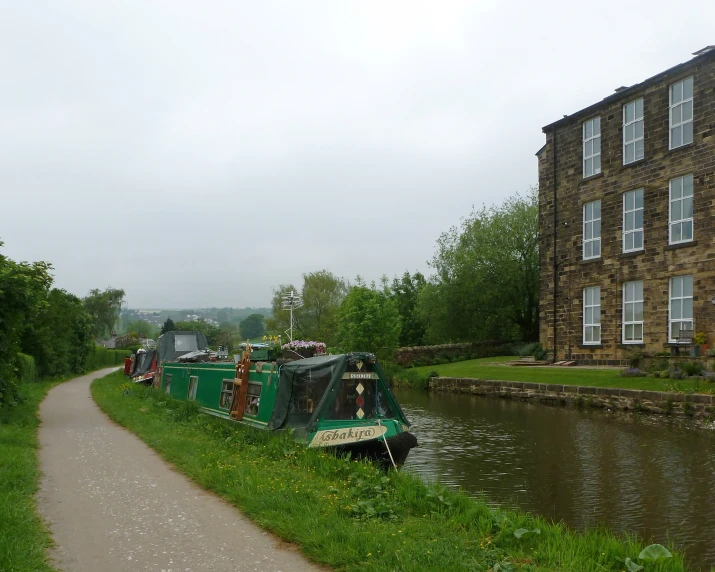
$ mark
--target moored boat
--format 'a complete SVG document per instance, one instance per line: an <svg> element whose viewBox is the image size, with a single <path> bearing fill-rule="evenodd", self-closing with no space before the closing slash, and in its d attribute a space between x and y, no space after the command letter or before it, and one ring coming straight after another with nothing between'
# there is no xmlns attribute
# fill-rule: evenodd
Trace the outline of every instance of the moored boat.
<svg viewBox="0 0 715 572"><path fill-rule="evenodd" d="M159 340L160 367L153 384L176 399L196 401L205 412L263 430L289 430L309 447L330 448L340 452L349 452L355 457L367 457L387 466L400 466L417 442L413 434L409 432L409 424L388 384L375 356L365 352L318 356L288 361L277 359L266 349L254 350L248 344L237 361L209 361L209 352L201 349L174 359L161 360L161 356L170 354L169 346L176 343L176 338L162 336Z"/></svg>

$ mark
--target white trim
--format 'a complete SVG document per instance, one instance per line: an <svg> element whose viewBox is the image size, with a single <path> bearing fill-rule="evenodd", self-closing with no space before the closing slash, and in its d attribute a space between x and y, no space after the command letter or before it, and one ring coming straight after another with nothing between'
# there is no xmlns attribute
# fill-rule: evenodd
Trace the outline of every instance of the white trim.
<svg viewBox="0 0 715 572"><path fill-rule="evenodd" d="M583 324L582 339L584 345L598 345L601 343L600 300L600 286L591 286L583 289L583 316L582 320ZM593 297L591 305L587 303L588 291L591 291ZM587 320L587 309L591 309L591 321ZM587 329L590 328L591 340L587 341Z"/></svg>
<svg viewBox="0 0 715 572"><path fill-rule="evenodd" d="M692 143L694 138L693 128L694 104L694 88L693 75L672 84L669 87L669 149L674 149ZM680 143L677 145L673 145L673 133L675 129L680 129ZM690 125L690 140L686 142L683 136L687 125ZM684 92L686 82L690 82L690 96L686 98ZM674 90L679 91L679 101L673 104L673 94ZM689 119L683 120L683 112L689 110ZM674 122L673 117L676 112L680 117L679 121Z"/></svg>
<svg viewBox="0 0 715 572"><path fill-rule="evenodd" d="M643 280L637 280L623 283L622 320L622 344L638 344L643 343L644 336L643 303ZM632 339L627 339L626 332L628 326L633 326L633 334ZM632 300L628 300L628 294L629 286L632 286ZM628 306L631 306L632 319L628 320ZM640 325L640 339L634 334ZM640 308L640 320L636 320Z"/></svg>
<svg viewBox="0 0 715 572"><path fill-rule="evenodd" d="M623 202L622 209L623 215L622 250L624 253L642 251L644 247L643 215L644 211L644 189L638 189L623 193ZM633 228L629 230L626 227L627 214L633 213ZM627 248L627 236L633 236L633 248ZM634 209L628 209L628 197L633 196ZM636 247L636 237L640 233L640 246ZM640 226L637 225L639 210L640 212ZM642 205L638 208L638 197L640 192L640 204Z"/></svg>
<svg viewBox="0 0 715 572"><path fill-rule="evenodd" d="M623 141L622 156L623 164L625 165L644 159L644 127L643 118L644 114L643 105L643 97L623 105L622 109L623 121ZM633 159L627 160L627 145L633 145ZM633 110L633 119L627 122L627 110L630 106ZM633 127L633 135L631 139L627 138L628 127ZM638 142L641 142L641 156L639 157L637 152ZM638 109L640 103L640 115L638 115ZM638 135L638 130L640 126L640 135Z"/></svg>
<svg viewBox="0 0 715 572"><path fill-rule="evenodd" d="M681 275L679 276L674 276L669 279L669 303L668 310L669 314L668 325L668 335L669 343L677 343L676 339L671 336L673 323L688 324L692 325L690 329L694 330L693 307L693 275ZM673 283L677 280L681 281L681 296L677 297L673 297ZM680 318L673 318L673 301L677 299L680 303ZM684 301L690 299L690 318L683 317L683 311ZM689 278L690 286L690 296L684 295L687 278Z"/></svg>
<svg viewBox="0 0 715 572"><path fill-rule="evenodd" d="M601 142L600 117L595 117L583 122L582 127L582 172L584 178L601 173ZM587 137L587 127L589 124L591 128L591 134ZM587 153L587 146L590 142L591 148L590 153ZM591 161L590 166L590 173L587 165L589 160ZM596 168L595 163L599 163Z"/></svg>
<svg viewBox="0 0 715 572"><path fill-rule="evenodd" d="M601 258L601 200L584 203L582 210L582 258L585 260ZM587 212L589 205L591 208L591 216L587 219ZM596 216L596 206L598 211L598 216ZM590 250L590 254L587 254L587 250Z"/></svg>
<svg viewBox="0 0 715 572"><path fill-rule="evenodd" d="M669 213L668 236L668 243L672 245L691 242L694 240L694 184L693 175L685 175L683 176L674 178L669 181ZM680 218L673 220L673 206L675 202L679 203L680 213ZM680 197L673 199L673 183L678 181ZM679 230L681 238L678 240L673 240L673 232L676 225ZM684 216L685 208L688 199L690 199L690 216ZM688 229L689 226L690 234L689 238L684 238L683 229ZM690 181L690 194L686 196L686 181Z"/></svg>

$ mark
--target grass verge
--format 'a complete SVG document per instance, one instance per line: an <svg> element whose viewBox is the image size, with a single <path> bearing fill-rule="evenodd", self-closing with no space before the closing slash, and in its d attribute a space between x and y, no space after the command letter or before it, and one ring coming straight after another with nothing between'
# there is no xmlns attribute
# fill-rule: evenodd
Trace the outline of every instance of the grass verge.
<svg viewBox="0 0 715 572"><path fill-rule="evenodd" d="M37 412L40 403L49 389L60 381L47 381L20 384L20 400L16 407L0 408L0 570L9 572L32 571L50 571L55 570L47 563L46 550L53 543L49 532L37 513L34 495L37 491L39 474L37 451L38 447L37 430L39 423Z"/></svg>
<svg viewBox="0 0 715 572"><path fill-rule="evenodd" d="M401 571L466 570L603 572L624 570L626 557L636 561L644 544L637 539L616 536L602 529L579 534L535 516L495 509L437 485L424 485L419 478L404 472L385 473L370 464L338 458L321 451L306 449L284 433L269 433L201 414L196 403L175 401L156 391L127 385L120 371L95 381L91 387L93 398L113 420L131 430L191 479L235 505L264 528L297 545L311 560L345 571ZM644 563L646 572L686 570L681 556Z"/></svg>
<svg viewBox="0 0 715 572"><path fill-rule="evenodd" d="M688 379L676 380L645 377L621 377L622 368L585 368L537 366L525 367L499 365L497 363L519 358L513 357L499 357L464 361L441 365L425 366L402 371L407 372L414 371L416 376L425 376L431 372L436 372L442 377L453 377L525 382L631 389L638 389L654 391L707 391L715 387L698 379Z"/></svg>

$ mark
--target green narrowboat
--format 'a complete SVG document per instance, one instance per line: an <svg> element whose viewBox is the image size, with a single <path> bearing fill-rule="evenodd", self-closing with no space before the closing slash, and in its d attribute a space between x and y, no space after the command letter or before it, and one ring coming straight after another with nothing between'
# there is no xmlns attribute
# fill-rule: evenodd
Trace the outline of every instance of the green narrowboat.
<svg viewBox="0 0 715 572"><path fill-rule="evenodd" d="M155 383L163 392L177 399L196 401L205 412L264 430L289 430L309 447L326 447L358 457L371 458L386 466L400 466L418 441L409 430L409 424L388 384L375 356L365 352L318 356L299 359L262 361L271 358L265 350L252 352L249 344L237 361L206 361L217 358L205 350L205 340L200 340L189 352L161 362ZM176 344L178 338L172 332L159 338L159 355L171 358L170 346Z"/></svg>

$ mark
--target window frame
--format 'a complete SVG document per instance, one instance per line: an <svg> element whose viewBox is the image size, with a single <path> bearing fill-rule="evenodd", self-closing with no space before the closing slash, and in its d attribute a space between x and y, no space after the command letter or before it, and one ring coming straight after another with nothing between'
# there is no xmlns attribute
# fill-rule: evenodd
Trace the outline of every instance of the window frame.
<svg viewBox="0 0 715 572"><path fill-rule="evenodd" d="M591 260L600 258L602 253L601 244L601 199L595 201L591 201L583 204L582 211L582 260ZM594 205L598 203L599 216L596 219L593 215L593 206L592 209L592 218L588 220L586 217L587 205ZM591 244L598 243L598 255L593 255L593 247L591 248L592 256L586 256L586 247L587 243ZM592 224L592 234L591 238L586 239L587 231L587 224ZM597 221L599 230L597 238L593 230Z"/></svg>
<svg viewBox="0 0 715 572"><path fill-rule="evenodd" d="M644 339L644 307L643 280L634 280L623 283L622 318L622 344L642 344ZM632 340L627 339L626 332L627 326L634 326L634 334L636 326L640 326L641 334L639 340L634 335ZM640 284L640 299L638 299L637 292L637 288L634 288L634 296L633 300L627 300L628 285ZM627 305L632 305L633 320L626 320L627 312ZM641 320L635 320L636 312L636 305L640 303L640 310Z"/></svg>
<svg viewBox="0 0 715 572"><path fill-rule="evenodd" d="M634 100L623 105L622 113L623 121L623 140L622 157L623 165L631 164L640 161L644 159L644 109L643 97ZM627 106L634 105L634 119L627 123ZM632 144L634 149L633 160L627 161L627 145ZM643 150L643 156L638 159L636 151L638 141L643 141L642 152ZM626 139L627 128L633 124L634 138L630 140ZM638 122L641 122L641 133L640 137L636 136ZM637 116L638 102L640 102L641 113L640 117Z"/></svg>
<svg viewBox="0 0 715 572"><path fill-rule="evenodd" d="M234 379L222 379L222 383L221 390L219 397L219 409L230 410L233 396L234 386ZM223 395L228 393L227 406L223 406L222 403L224 403ZM228 385L230 388L226 389Z"/></svg>
<svg viewBox="0 0 715 572"><path fill-rule="evenodd" d="M668 86L669 96L669 150L676 149L691 144L694 140L694 76L691 75L673 83ZM692 102L690 119L686 121L682 121L682 107L688 102ZM691 140L686 143L683 138L683 126L689 123L692 124L691 135ZM678 146L673 146L673 129L681 127L681 142ZM687 99L683 97L685 84L690 79L692 83L692 91L691 96ZM680 90L681 94L681 100L674 104L673 101L673 88L676 86L681 86ZM673 122L673 111L676 107L680 107L681 121L675 124Z"/></svg>
<svg viewBox="0 0 715 572"><path fill-rule="evenodd" d="M582 123L582 173L584 179L601 173L601 136L600 115L587 120ZM586 167L586 161L591 158L591 164L592 172L587 174ZM587 142L592 142L591 150L591 154L587 156L586 151ZM591 137L586 137L587 124L591 124ZM599 165L597 171L593 166L595 157L598 157ZM598 152L594 154L594 147L596 139L598 143ZM595 129L594 131L595 121L598 125L598 135L594 135Z"/></svg>
<svg viewBox="0 0 715 572"><path fill-rule="evenodd" d="M669 343L675 344L679 341L672 337L672 327L675 322L682 324L685 323L690 323L691 327L690 329L694 331L695 327L694 318L694 307L693 303L694 283L694 278L692 274L671 276L669 280L669 294L668 317L668 337ZM673 318L673 300L681 300L681 318ZM688 299L691 301L690 308L690 318L682 318L683 301ZM681 296L673 298L673 285L675 280L681 280ZM685 279L690 277L690 285L691 287L690 296L684 296ZM679 332L684 328L680 327Z"/></svg>
<svg viewBox="0 0 715 572"><path fill-rule="evenodd" d="M695 182L692 174L673 178L669 180L669 209L668 232L668 244L673 245L694 242L694 186ZM674 201L680 201L681 219L673 220L673 181L681 181L681 196ZM683 217L684 210L683 203L689 197L691 201L692 215L689 217ZM691 230L691 236L687 239L683 239L683 234L682 229L684 224L690 222ZM673 228L676 224L680 225L680 229L681 240L673 241ZM685 197L685 181L689 177L691 181L691 195Z"/></svg>
<svg viewBox="0 0 715 572"><path fill-rule="evenodd" d="M582 341L583 345L601 345L601 325L600 318L601 310L600 289L600 285L598 286L589 286L584 288L582 292L583 300L583 312L582 321L583 325L582 332ZM598 339L593 339L587 342L586 335L587 328L597 328L598 332ZM587 304L587 290L594 290L594 301L596 293L598 303ZM591 308L593 317L591 322L587 322L587 308ZM594 308L598 308L598 321L592 321L596 316Z"/></svg>
<svg viewBox="0 0 715 572"><path fill-rule="evenodd" d="M196 401L196 397L197 393L199 377L197 376L189 376L189 382L187 392L187 400Z"/></svg>
<svg viewBox="0 0 715 572"><path fill-rule="evenodd" d="M640 188L623 193L622 208L623 219L622 222L622 253L638 252L644 250L644 219L643 215L644 211L644 189ZM636 247L629 249L626 246L627 235L635 235L639 233L641 236L641 246L637 248ZM634 228L630 230L626 230L626 224L627 214L633 213L634 223ZM634 207L631 211L627 207L627 196L634 193ZM637 211L641 211L641 226L636 228ZM637 198L640 191L641 195L641 207L637 207ZM633 243L635 246L635 237Z"/></svg>

